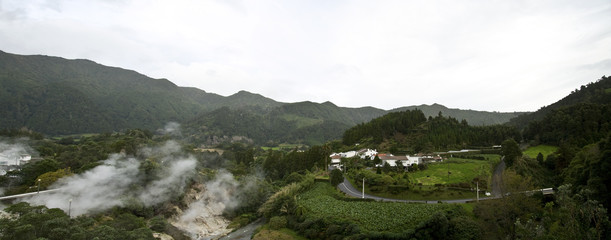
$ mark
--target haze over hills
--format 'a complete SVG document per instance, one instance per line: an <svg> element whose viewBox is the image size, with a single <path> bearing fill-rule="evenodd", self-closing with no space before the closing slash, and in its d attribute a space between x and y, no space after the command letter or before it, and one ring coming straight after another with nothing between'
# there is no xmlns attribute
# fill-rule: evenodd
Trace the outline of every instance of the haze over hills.
<svg viewBox="0 0 611 240"><path fill-rule="evenodd" d="M201 124L206 124L205 128L219 134L249 135L233 125L220 124L210 119L223 119L228 116L243 117L245 112L255 117L249 120L264 121L260 123L247 122L244 126L257 125L262 126L261 131L268 131L272 129L292 129L299 137L290 141L308 139L320 142L341 137L341 133L349 127L365 122L390 112L372 107L354 108L339 107L330 102L320 103L307 102L289 103L282 103L258 94L242 91L227 97L190 87L180 87L165 79L154 79L130 70L113 67L104 66L88 60L68 60L63 58L36 55L28 56L7 53L0 51L0 113L3 117L0 121L1 128L18 128L25 127L50 135L57 135L81 133L111 132L129 128L158 129L168 122L173 121L201 128ZM501 113L451 109L436 104L407 107L391 110L396 111L418 108L431 117L441 111L444 115L466 120L473 125L486 125L503 123L521 113ZM327 133L308 134L315 128L326 129ZM251 138L266 139L252 134ZM228 110L234 113L222 112Z"/></svg>

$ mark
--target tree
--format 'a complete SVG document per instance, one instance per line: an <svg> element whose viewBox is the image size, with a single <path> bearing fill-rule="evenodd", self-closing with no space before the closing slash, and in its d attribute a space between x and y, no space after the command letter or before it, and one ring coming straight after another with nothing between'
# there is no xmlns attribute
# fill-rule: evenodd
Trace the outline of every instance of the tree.
<svg viewBox="0 0 611 240"><path fill-rule="evenodd" d="M376 166L377 165L382 163L382 160L377 156L379 155L375 155L374 160L373 158L373 162Z"/></svg>
<svg viewBox="0 0 611 240"><path fill-rule="evenodd" d="M336 168L331 171L330 180L332 186L336 186L342 182L343 182L344 179L342 171Z"/></svg>
<svg viewBox="0 0 611 240"><path fill-rule="evenodd" d="M395 161L396 165L396 168L397 172L403 172L404 170L404 166L401 160L397 160Z"/></svg>
<svg viewBox="0 0 611 240"><path fill-rule="evenodd" d="M543 162L544 158L543 154L540 152L539 152L536 158L537 162L542 166L543 166Z"/></svg>
<svg viewBox="0 0 611 240"><path fill-rule="evenodd" d="M504 141L501 146L501 150L502 154L505 158L505 162L507 166L507 167L511 167L517 158L522 156L522 153L517 142L513 139L512 140L511 138Z"/></svg>
<svg viewBox="0 0 611 240"><path fill-rule="evenodd" d="M382 169L383 172L386 173L390 172L392 169L392 168L388 162L384 161L384 163Z"/></svg>
<svg viewBox="0 0 611 240"><path fill-rule="evenodd" d="M521 176L511 170L508 170L503 173L503 182L502 189L503 193L509 193L502 198L492 201L482 201L477 204L473 211L476 217L480 220L480 224L485 234L484 239L512 239L516 239L516 222L519 218L523 220L535 215L540 214L541 210L540 203L536 198L520 192L529 191L533 189L532 183L530 178ZM502 238L500 236L507 237Z"/></svg>

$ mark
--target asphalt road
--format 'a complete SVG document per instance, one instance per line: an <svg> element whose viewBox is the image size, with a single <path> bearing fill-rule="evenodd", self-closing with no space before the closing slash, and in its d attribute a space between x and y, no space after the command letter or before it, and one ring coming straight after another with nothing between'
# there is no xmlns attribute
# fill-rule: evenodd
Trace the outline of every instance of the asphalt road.
<svg viewBox="0 0 611 240"><path fill-rule="evenodd" d="M264 224L265 222L264 218L259 218L253 222L219 239L220 240L249 240L251 239L253 235L255 230Z"/></svg>
<svg viewBox="0 0 611 240"><path fill-rule="evenodd" d="M43 190L43 191L27 193L14 195L6 196L2 196L1 195L0 200L4 200L20 198L27 197L35 196L39 194L43 194L58 191L62 189L52 189L50 190Z"/></svg>

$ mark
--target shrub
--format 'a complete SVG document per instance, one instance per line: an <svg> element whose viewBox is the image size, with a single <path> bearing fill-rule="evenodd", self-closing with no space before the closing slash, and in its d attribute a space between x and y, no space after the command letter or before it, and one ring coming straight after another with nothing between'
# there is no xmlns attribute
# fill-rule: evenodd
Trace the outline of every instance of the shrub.
<svg viewBox="0 0 611 240"><path fill-rule="evenodd" d="M277 217L272 217L269 222L270 229L277 230L283 228L285 228L287 225L287 219L283 216L275 216Z"/></svg>
<svg viewBox="0 0 611 240"><path fill-rule="evenodd" d="M392 194L397 194L401 192L409 190L409 186L405 185L390 185L389 184L388 189Z"/></svg>

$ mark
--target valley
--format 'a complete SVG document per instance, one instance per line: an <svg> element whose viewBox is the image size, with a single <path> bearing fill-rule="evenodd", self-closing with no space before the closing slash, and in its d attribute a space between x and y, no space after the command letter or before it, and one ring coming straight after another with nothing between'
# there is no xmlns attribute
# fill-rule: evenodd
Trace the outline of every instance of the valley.
<svg viewBox="0 0 611 240"><path fill-rule="evenodd" d="M507 113L452 109L438 104L410 106L389 110L368 107L354 108L340 107L330 102L309 102L285 103L244 91L226 97L193 88L179 87L165 79L153 79L133 71L99 65L91 61L42 56L24 56L0 52L0 114L0 220L0 239L267 239L277 237L288 239L605 239L611 236L608 209L611 199L608 191L611 149L611 79L604 76L539 111Z"/></svg>

